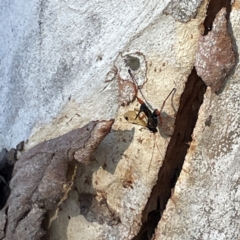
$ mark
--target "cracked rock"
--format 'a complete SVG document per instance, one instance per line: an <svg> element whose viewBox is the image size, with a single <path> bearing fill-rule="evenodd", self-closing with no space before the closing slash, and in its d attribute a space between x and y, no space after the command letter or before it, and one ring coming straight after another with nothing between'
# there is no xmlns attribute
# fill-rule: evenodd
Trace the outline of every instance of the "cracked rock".
<svg viewBox="0 0 240 240"><path fill-rule="evenodd" d="M168 14L171 15L177 21L179 21L185 23L196 17L197 11L199 7L203 1L201 0L185 1L187 0L171 0L168 4L166 8L165 7L164 12L167 16Z"/></svg>
<svg viewBox="0 0 240 240"><path fill-rule="evenodd" d="M46 212L54 208L61 200L71 187L73 177L69 176L69 168L74 166L72 163L77 161L86 164L88 163L91 154L98 145L109 132L114 121L95 121L91 122L82 128L74 130L62 136L40 143L22 155L15 165L13 173L13 177L10 184L11 192L7 203L0 213L0 233L1 239L40 239L45 233L41 226L42 221ZM3 234L6 237L2 238Z"/></svg>

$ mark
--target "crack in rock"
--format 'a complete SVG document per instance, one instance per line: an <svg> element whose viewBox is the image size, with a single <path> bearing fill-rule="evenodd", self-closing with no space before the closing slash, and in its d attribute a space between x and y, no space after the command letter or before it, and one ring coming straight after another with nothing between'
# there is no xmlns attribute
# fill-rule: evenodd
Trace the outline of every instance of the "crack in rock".
<svg viewBox="0 0 240 240"><path fill-rule="evenodd" d="M135 240L144 240L151 239L164 211L168 201L171 196L171 192L175 185L180 174L184 160L192 138L191 136L197 120L199 109L203 101L203 97L206 90L206 86L202 80L197 74L195 68L194 68L189 76L185 86L185 90L183 92L180 99L180 105L176 117L174 133L169 142L163 164L158 174L158 179L156 184L153 188L142 215L142 226L137 236L132 239Z"/></svg>

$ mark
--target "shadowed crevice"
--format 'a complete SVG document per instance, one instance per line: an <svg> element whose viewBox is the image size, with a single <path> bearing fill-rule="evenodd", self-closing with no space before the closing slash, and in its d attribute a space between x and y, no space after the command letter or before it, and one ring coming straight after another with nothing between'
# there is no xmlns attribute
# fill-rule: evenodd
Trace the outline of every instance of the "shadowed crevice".
<svg viewBox="0 0 240 240"><path fill-rule="evenodd" d="M215 18L217 13L223 8L225 7L227 11L226 18L228 22L229 19L232 6L231 4L231 0L210 0L207 10L207 14L205 19L204 22L204 26L205 30L204 31L204 35L207 35L210 30L211 32L212 28L213 22Z"/></svg>
<svg viewBox="0 0 240 240"><path fill-rule="evenodd" d="M158 174L158 179L156 184L153 188L143 213L142 220L142 226L137 236L134 237L133 240L146 240L151 238L159 221L168 201L171 196L171 191L174 187L181 171L183 163L189 147L189 144L192 140L191 134L192 135L198 116L198 111L203 101L203 97L206 90L206 85L197 74L194 67L187 80L184 91L181 96L179 109L176 116L175 129L168 146L163 164Z"/></svg>

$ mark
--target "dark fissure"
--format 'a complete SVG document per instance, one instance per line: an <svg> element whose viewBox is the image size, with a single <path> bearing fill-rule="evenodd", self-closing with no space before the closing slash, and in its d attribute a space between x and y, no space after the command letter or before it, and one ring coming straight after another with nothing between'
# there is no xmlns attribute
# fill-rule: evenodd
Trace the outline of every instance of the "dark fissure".
<svg viewBox="0 0 240 240"><path fill-rule="evenodd" d="M231 0L210 0L207 11L207 13L206 17L204 21L204 25L205 29L204 31L204 35L207 35L210 30L211 32L212 28L213 22L215 18L217 13L223 8L225 7L227 11L227 15L226 16L227 20L229 20L229 18L232 6L231 5Z"/></svg>
<svg viewBox="0 0 240 240"><path fill-rule="evenodd" d="M0 196L0 211L4 207L7 201L11 191L9 186L12 176L14 165L17 159L16 157L17 153L16 149L12 149L9 151L5 150L7 149L2 149L0 153Z"/></svg>
<svg viewBox="0 0 240 240"><path fill-rule="evenodd" d="M156 184L153 188L150 196L143 212L142 221L142 226L137 236L134 237L133 240L146 240L151 238L155 230L168 201L171 196L171 191L175 186L178 177L179 177L186 154L189 147L189 143L192 139L191 135L195 126L198 116L199 109L203 101L203 97L206 90L206 85L197 74L194 67L187 80L184 91L181 96L179 109L176 116L175 129L168 146L163 164L158 174L158 179Z"/></svg>
<svg viewBox="0 0 240 240"><path fill-rule="evenodd" d="M191 134L192 135L198 116L198 112L203 100L204 94L206 91L206 85L197 74L195 67L194 67L186 83L185 88L180 99L180 105L176 116L175 129L168 146L163 164L159 171L157 183L153 188L142 215L142 226L138 234L132 240L146 240L151 239L165 209L168 201L171 196L171 191L174 187L180 174L189 145L192 140ZM218 12L225 7L227 11L226 18L228 22L231 10L231 0L210 0L207 11L207 14L204 23L204 35L207 35L212 29L213 22Z"/></svg>

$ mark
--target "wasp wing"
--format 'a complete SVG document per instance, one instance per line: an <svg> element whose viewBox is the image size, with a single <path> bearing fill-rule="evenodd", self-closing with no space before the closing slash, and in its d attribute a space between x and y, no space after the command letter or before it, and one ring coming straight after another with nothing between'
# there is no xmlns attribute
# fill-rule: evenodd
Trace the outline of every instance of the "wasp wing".
<svg viewBox="0 0 240 240"><path fill-rule="evenodd" d="M147 126L147 122L144 120L145 119L140 117L136 118L137 114L137 112L135 111L129 111L124 114L124 118L130 123L140 125L145 127Z"/></svg>

